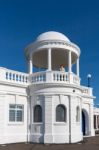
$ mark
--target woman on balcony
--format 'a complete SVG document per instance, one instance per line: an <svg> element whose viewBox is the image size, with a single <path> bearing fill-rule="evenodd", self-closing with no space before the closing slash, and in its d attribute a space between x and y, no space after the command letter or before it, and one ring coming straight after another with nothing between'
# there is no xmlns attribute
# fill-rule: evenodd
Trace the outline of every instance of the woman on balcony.
<svg viewBox="0 0 99 150"><path fill-rule="evenodd" d="M63 72L65 72L65 69L63 63L62 65L61 63L60 68L59 70Z"/></svg>

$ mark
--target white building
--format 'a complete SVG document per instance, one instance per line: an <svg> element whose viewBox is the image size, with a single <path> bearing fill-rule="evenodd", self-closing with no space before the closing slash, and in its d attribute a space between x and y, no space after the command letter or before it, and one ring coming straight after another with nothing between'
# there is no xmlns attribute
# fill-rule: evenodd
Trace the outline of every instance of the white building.
<svg viewBox="0 0 99 150"><path fill-rule="evenodd" d="M96 115L99 115L99 111L94 110L93 105L94 98L92 88L83 86L80 84L79 67L80 50L78 46L73 43L64 35L60 33L51 31L44 33L37 37L36 41L29 45L25 50L26 59L28 60L28 73L24 73L7 69L0 67L0 144L9 143L25 142L46 143L71 143L78 142L83 140L83 136L95 136L94 122L97 124L97 119L94 121L94 112L96 119ZM65 71L59 71L60 64L63 64L65 67ZM33 65L37 68L38 72L34 72ZM76 72L72 70L76 68Z"/></svg>

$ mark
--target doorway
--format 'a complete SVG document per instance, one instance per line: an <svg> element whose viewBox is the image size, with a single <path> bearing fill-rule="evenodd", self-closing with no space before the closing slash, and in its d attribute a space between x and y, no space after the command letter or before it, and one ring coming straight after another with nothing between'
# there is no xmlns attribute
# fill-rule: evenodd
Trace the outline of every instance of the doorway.
<svg viewBox="0 0 99 150"><path fill-rule="evenodd" d="M89 134L89 117L87 111L84 109L82 109L82 132L84 136Z"/></svg>

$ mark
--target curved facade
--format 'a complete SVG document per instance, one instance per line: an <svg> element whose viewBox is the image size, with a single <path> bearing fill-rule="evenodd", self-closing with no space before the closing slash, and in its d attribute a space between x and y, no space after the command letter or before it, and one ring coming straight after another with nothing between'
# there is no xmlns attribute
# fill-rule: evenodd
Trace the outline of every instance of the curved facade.
<svg viewBox="0 0 99 150"><path fill-rule="evenodd" d="M15 71L9 70L5 68L0 68L0 94L1 92L0 98L5 100L4 104L1 99L0 104L4 108L2 109L5 120L3 120L0 129L4 129L0 132L2 132L1 143L9 143L22 142L27 141L37 143L73 143L78 142L83 140L83 136L95 136L94 123L94 113L93 102L94 98L91 87L85 87L80 84L80 69L79 65L80 49L77 45L71 42L66 36L61 33L50 31L51 32L46 32L37 37L36 41L27 46L25 50L26 59L28 60L28 73L26 74ZM60 66L64 65L64 70L60 70Z"/></svg>

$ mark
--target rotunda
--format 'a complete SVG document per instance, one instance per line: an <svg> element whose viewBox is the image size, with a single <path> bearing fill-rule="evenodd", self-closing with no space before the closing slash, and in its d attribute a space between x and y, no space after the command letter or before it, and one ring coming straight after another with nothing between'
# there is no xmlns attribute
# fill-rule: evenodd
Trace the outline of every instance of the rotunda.
<svg viewBox="0 0 99 150"><path fill-rule="evenodd" d="M94 135L93 130L89 126L87 121L86 128L84 123L84 127L82 127L82 122L85 122L82 119L82 115L88 115L83 107L82 103L83 99L82 94L82 87L80 84L79 70L79 66L80 48L75 44L70 41L64 34L57 32L53 31L49 31L42 34L37 37L36 41L27 46L25 50L26 57L28 61L28 73L30 74L29 79L31 84L29 85L30 95L30 122L31 126L30 135L30 141L34 142L43 143L72 143L77 142L82 140L84 134L89 135ZM64 65L64 70L59 70L60 65ZM34 68L39 69L36 73ZM75 71L73 68L75 65Z"/></svg>

